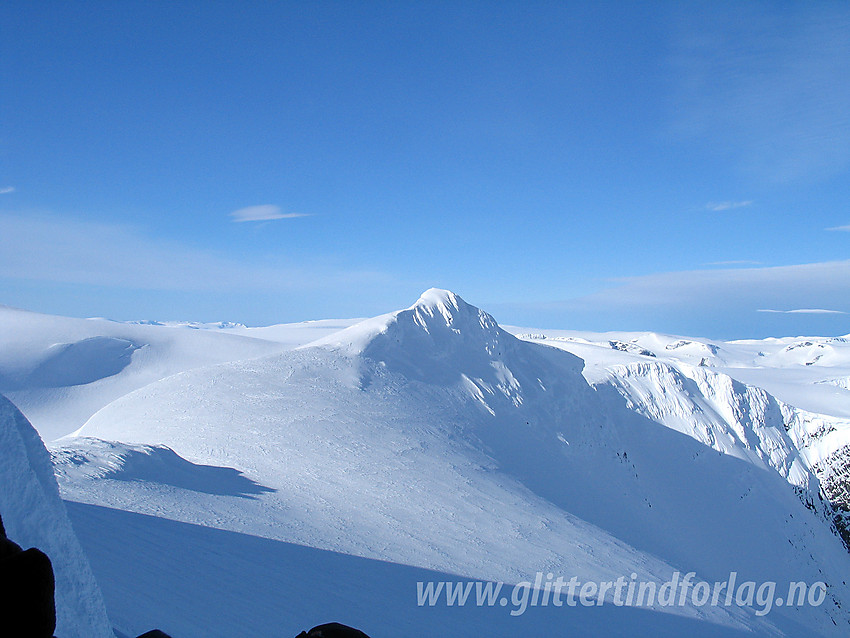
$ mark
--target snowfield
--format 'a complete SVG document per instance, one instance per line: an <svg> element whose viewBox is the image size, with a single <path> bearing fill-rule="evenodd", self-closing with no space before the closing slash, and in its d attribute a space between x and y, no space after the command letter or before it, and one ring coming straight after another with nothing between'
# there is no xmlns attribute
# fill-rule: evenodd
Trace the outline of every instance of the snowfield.
<svg viewBox="0 0 850 638"><path fill-rule="evenodd" d="M9 398L25 413L44 439L49 441L71 433L83 425L88 418L111 401L152 382L186 370L222 362L258 357L306 343L345 326L345 322L322 321L255 329L248 329L230 324L190 324L175 322L120 323L102 319L76 319L51 316L0 306L0 392Z"/></svg>
<svg viewBox="0 0 850 638"><path fill-rule="evenodd" d="M847 635L850 555L842 540L850 471L850 344L846 338L796 338L727 342L644 333L595 334L507 327L451 292L431 289L410 308L362 321L330 321L252 328L231 324L125 323L58 318L0 307L0 389L28 416L51 449L57 479L79 538L101 587L111 622L124 635L136 635L155 626L180 636L284 636L332 619L358 626L372 636L529 635L540 633L617 636ZM417 581L533 581L538 572L595 581L635 578L662 584L676 571L714 583L737 571L739 581L776 581L778 593L791 581L826 582L828 595L822 606L776 606L765 616L751 608L695 605L647 608L599 607L536 607L514 617L507 606L417 606Z"/></svg>

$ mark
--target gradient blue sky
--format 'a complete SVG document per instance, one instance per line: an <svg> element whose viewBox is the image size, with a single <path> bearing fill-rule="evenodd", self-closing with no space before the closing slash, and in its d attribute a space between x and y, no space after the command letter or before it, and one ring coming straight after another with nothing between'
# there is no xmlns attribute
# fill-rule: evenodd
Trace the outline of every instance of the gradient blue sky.
<svg viewBox="0 0 850 638"><path fill-rule="evenodd" d="M253 325L318 318L366 316L408 306L429 286L450 288L506 323L560 328L653 330L724 338L798 334L847 334L850 325L850 3L594 2L41 2L5 0L0 15L0 303L51 313L124 319L234 320Z"/></svg>

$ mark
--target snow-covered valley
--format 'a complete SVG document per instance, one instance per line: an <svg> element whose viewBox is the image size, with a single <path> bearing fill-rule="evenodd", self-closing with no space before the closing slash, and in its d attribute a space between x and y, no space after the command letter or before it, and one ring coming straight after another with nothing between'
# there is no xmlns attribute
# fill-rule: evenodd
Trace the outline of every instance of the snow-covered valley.
<svg viewBox="0 0 850 638"><path fill-rule="evenodd" d="M850 463L850 339L807 337L728 342L646 333L583 333L507 327L451 292L431 289L410 308L365 320L322 321L257 328L228 324L158 324L69 319L0 308L0 389L31 421L52 453L59 488L116 630L129 637L157 625L175 636L285 636L330 619L358 626L374 637L470 634L506 637L572 629L579 635L845 635L850 627L846 517ZM507 606L417 606L417 582L455 580L533 582L539 572L587 581L614 581L620 576L662 585L675 571L712 583L736 573L739 581L775 582L779 593L790 582L827 583L827 597L821 605L775 606L767 615L739 605L615 606L536 607L514 617Z"/></svg>

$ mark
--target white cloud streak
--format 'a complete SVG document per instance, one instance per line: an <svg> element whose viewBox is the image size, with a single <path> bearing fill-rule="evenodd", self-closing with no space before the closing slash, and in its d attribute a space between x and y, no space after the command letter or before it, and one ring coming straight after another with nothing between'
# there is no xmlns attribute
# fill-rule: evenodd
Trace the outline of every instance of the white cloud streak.
<svg viewBox="0 0 850 638"><path fill-rule="evenodd" d="M850 232L850 225L842 225L844 226L840 226L828 228L825 230L829 231L846 232Z"/></svg>
<svg viewBox="0 0 850 638"><path fill-rule="evenodd" d="M309 214L303 213L283 213L280 207L275 205L259 205L247 207L234 211L229 214L233 222L248 222L265 221L296 218L309 216Z"/></svg>
<svg viewBox="0 0 850 638"><path fill-rule="evenodd" d="M745 207L752 205L754 202L750 200L746 200L744 201L734 201L712 202L706 204L705 208L710 211L719 212Z"/></svg>
<svg viewBox="0 0 850 638"><path fill-rule="evenodd" d="M15 192L15 187L11 186L6 186L8 187L4 187L0 188L0 195L3 194L9 194Z"/></svg>
<svg viewBox="0 0 850 638"><path fill-rule="evenodd" d="M765 313L784 314L815 314L813 315L822 314L848 314L847 312L841 311L825 309L799 309L787 310L765 309L758 309L757 312Z"/></svg>

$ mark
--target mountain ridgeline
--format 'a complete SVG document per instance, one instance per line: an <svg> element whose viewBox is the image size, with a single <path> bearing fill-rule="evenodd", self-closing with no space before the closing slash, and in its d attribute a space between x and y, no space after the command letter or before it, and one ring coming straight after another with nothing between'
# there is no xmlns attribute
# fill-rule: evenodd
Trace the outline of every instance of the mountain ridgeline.
<svg viewBox="0 0 850 638"><path fill-rule="evenodd" d="M661 585L677 570L714 583L735 572L742 581L828 583L826 602L819 606L777 606L765 617L746 607L694 606L641 610L626 622L660 635L679 635L668 623L685 618L693 635L727 635L733 631L840 636L847 632L850 556L842 543L850 422L844 413L820 413L812 407L840 405L842 386L822 381L841 377L850 351L839 341L809 367L810 346L789 349L794 341L714 342L651 334L542 333L502 327L488 314L448 291L431 289L407 309L344 325L299 324L267 328L110 325L73 326L79 339L107 335L136 345L117 372L63 396L37 388L14 390L38 414L46 414L78 392L91 416L74 425L75 436L51 442L57 477L110 609L126 634L151 621L179 636L210 632L202 610L223 600L242 613L219 623L218 630L244 631L235 617L250 617L255 636L304 625L303 613L317 605L284 576L334 564L314 585L313 596L349 616L337 616L375 634L438 635L447 621L469 633L484 630L495 636L582 626L622 627L623 617L612 612L524 615L507 624L501 610L411 610L410 593L424 573L506 583L533 582L538 571L598 581L630 576ZM119 595L133 585L112 560L145 561L146 551L173 551L185 561L174 582L205 582L173 613L155 585L157 574L138 567L149 597L141 607ZM150 536L131 556L109 538L133 537L137 528ZM223 570L247 585L225 593L216 588L215 570ZM796 407L799 385L784 382L801 370L808 376L807 406ZM206 362L188 354L192 343L204 343ZM213 570L203 552L222 544ZM262 553L243 553L259 539L267 545ZM273 606L280 599L300 601L299 605ZM275 559L289 567L269 573ZM316 606L316 620L328 617Z"/></svg>

